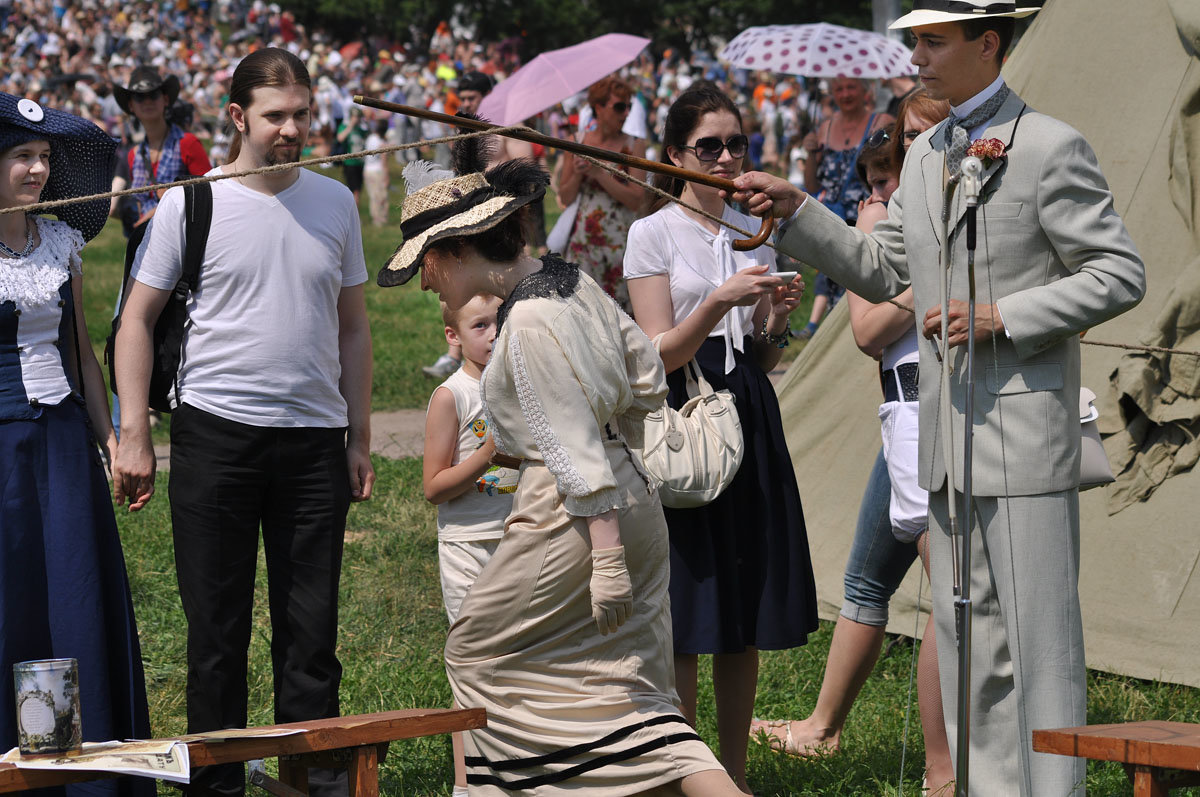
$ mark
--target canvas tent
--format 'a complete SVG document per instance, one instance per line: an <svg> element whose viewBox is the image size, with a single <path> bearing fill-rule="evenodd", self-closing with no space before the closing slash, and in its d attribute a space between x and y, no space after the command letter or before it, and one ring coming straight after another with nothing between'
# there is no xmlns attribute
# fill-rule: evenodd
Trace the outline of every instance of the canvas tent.
<svg viewBox="0 0 1200 797"><path fill-rule="evenodd" d="M1200 349L1200 59L1200 5L1191 0L1048 0L1004 68L1007 82L1033 106L1076 126L1094 146L1129 230L1146 262L1149 291L1138 308L1089 332L1087 340L1133 343L1143 340L1190 350ZM1089 668L1200 687L1200 573L1194 576L1200 552L1200 471L1189 470L1200 426L1187 422L1200 413L1200 358L1132 355L1119 349L1083 346L1083 384L1097 392L1105 431L1119 431L1127 414L1135 419L1133 435L1121 433L1106 441L1112 460L1142 444L1147 448L1130 465L1139 489L1150 494L1110 516L1109 503L1118 492L1111 487L1082 494L1081 597ZM822 617L835 618L842 601L842 575L867 474L880 444L877 410L880 392L875 364L854 347L842 302L778 385L788 443L803 498ZM914 634L920 569L914 567L892 606L889 631ZM1126 414L1122 413L1109 379L1120 364ZM1140 398L1148 418L1139 418L1132 398ZM1155 424L1190 414L1168 428ZM928 610L928 583L924 583L922 608Z"/></svg>

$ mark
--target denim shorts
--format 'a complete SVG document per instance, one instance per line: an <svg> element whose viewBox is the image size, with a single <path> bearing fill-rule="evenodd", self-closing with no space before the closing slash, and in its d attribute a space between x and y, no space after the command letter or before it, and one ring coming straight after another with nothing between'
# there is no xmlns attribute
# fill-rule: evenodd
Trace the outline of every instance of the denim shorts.
<svg viewBox="0 0 1200 797"><path fill-rule="evenodd" d="M844 600L841 615L853 621L870 626L887 626L889 602L918 554L914 543L900 543L892 533L890 516L891 486L882 448L875 461L860 507L853 543L844 574Z"/></svg>

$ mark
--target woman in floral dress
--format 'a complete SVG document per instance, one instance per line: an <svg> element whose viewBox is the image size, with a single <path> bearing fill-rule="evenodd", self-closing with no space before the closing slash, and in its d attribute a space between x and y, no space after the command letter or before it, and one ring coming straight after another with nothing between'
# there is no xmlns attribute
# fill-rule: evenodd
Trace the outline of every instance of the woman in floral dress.
<svg viewBox="0 0 1200 797"><path fill-rule="evenodd" d="M628 230L645 200L645 192L641 187L573 155L565 154L557 188L559 203L565 206L578 200L578 207L574 225L564 255L592 278L628 312L630 308L622 267ZM595 115L595 126L584 134L583 143L603 149L644 157L645 142L621 132L633 101L631 88L617 77L609 76L594 84L588 89L588 101ZM624 169L630 176L645 180L645 171L637 169Z"/></svg>

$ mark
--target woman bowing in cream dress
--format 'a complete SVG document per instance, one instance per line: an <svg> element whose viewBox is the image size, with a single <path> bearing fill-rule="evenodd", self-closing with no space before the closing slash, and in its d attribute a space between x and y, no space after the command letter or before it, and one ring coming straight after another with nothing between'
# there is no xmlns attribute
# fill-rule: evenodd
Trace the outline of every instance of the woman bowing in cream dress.
<svg viewBox="0 0 1200 797"><path fill-rule="evenodd" d="M519 484L500 545L467 596L446 644L447 671L457 705L487 709L489 727L466 733L468 783L472 794L584 795L673 794L737 795L732 781L680 713L672 669L667 532L659 499L633 464L627 445L639 442L643 417L662 403L667 392L661 363L649 340L592 279L553 254L537 260L524 255L523 209L544 192L547 175L530 162L510 161L483 173L484 159L459 144L454 175L421 163L407 169L402 244L378 278L382 286L402 284L420 272L422 288L435 291L451 308L482 292L501 297L497 338L480 386L498 451L521 460Z"/></svg>

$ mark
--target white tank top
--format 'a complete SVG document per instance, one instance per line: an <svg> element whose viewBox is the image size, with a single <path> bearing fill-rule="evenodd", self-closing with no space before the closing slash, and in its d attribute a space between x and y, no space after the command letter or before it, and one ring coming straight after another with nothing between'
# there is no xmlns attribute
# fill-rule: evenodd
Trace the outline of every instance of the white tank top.
<svg viewBox="0 0 1200 797"><path fill-rule="evenodd" d="M438 506L438 536L440 541L457 542L499 539L502 535L505 520L511 510L518 477L518 470L494 466L476 480L474 487L461 495ZM450 391L454 399L459 426L457 439L458 443L452 462L456 465L484 444L488 431L488 423L482 407L479 380L459 369L441 385Z"/></svg>

